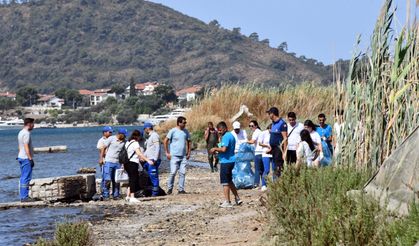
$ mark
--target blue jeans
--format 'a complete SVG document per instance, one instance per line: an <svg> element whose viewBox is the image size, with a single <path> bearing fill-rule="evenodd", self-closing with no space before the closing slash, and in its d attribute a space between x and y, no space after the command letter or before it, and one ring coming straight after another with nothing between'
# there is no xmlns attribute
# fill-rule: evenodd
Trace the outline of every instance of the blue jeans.
<svg viewBox="0 0 419 246"><path fill-rule="evenodd" d="M264 167L262 159L262 155L261 154L259 155L255 155L254 164L255 164L254 181L254 186L259 186L260 180L263 179L263 175Z"/></svg>
<svg viewBox="0 0 419 246"><path fill-rule="evenodd" d="M154 165L150 165L149 163L145 163L144 166L144 168L147 172L150 178L152 185L152 196L157 196L159 193L159 178L158 169L161 162L161 160L156 160L158 161L154 161Z"/></svg>
<svg viewBox="0 0 419 246"><path fill-rule="evenodd" d="M120 186L119 184L115 182L115 175L116 169L120 169L121 167L120 163L105 162L104 167L103 179L105 180L103 190L103 197L105 198L109 198L110 194L110 187L112 183L112 195L114 198L119 197L120 190Z"/></svg>
<svg viewBox="0 0 419 246"><path fill-rule="evenodd" d="M275 163L271 157L263 157L262 159L264 171L263 172L262 182L262 186L266 186L267 184L267 178L269 174L272 165L272 169L275 173L276 168ZM274 172L272 180L274 181L278 178L277 177Z"/></svg>
<svg viewBox="0 0 419 246"><path fill-rule="evenodd" d="M19 190L20 198L21 200L25 199L29 197L29 184L32 178L32 167L30 162L29 159L24 159L18 158L18 161L20 165L21 174L19 186Z"/></svg>
<svg viewBox="0 0 419 246"><path fill-rule="evenodd" d="M186 156L172 156L170 162L170 173L168 177L168 183L167 181L168 189L172 191L174 184L175 176L178 170L179 172L179 191L184 191L185 178L187 161Z"/></svg>

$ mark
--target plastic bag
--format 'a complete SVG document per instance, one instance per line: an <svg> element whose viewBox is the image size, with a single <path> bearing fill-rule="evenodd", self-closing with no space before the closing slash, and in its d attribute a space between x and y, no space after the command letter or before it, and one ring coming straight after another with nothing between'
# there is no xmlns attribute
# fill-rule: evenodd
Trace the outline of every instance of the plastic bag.
<svg viewBox="0 0 419 246"><path fill-rule="evenodd" d="M243 162L254 161L255 156L254 155L255 148L253 144L243 143L239 146L239 149L235 156L236 162Z"/></svg>
<svg viewBox="0 0 419 246"><path fill-rule="evenodd" d="M118 183L126 183L130 180L129 179L127 172L123 169L117 169L115 173L115 182Z"/></svg>
<svg viewBox="0 0 419 246"><path fill-rule="evenodd" d="M245 162L236 162L233 171L232 170L233 176L233 182L235 185L237 189L241 189L252 188L254 184L254 174L251 168L251 163L247 161Z"/></svg>

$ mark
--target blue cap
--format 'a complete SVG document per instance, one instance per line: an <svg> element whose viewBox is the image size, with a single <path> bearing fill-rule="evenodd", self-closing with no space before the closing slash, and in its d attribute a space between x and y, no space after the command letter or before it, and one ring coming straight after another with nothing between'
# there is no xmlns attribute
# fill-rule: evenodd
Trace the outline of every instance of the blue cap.
<svg viewBox="0 0 419 246"><path fill-rule="evenodd" d="M111 126L107 126L103 127L103 128L102 132L113 132L113 130Z"/></svg>
<svg viewBox="0 0 419 246"><path fill-rule="evenodd" d="M128 134L128 132L126 128L122 128L118 129L118 134L124 134L126 137Z"/></svg>
<svg viewBox="0 0 419 246"><path fill-rule="evenodd" d="M148 128L153 128L153 127L152 123L148 122L145 122L143 127L145 128L143 129Z"/></svg>

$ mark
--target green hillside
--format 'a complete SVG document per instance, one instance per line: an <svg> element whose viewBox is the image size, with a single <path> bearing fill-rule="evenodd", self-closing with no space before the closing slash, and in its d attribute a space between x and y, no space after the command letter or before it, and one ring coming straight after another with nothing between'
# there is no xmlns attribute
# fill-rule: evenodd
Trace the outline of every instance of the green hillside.
<svg viewBox="0 0 419 246"><path fill-rule="evenodd" d="M114 84L127 84L131 77L139 82L155 80L171 84L178 88L199 84L210 84L214 85L226 82L282 84L309 81L329 83L332 77L331 66L324 66L312 59L304 60L281 50L269 47L267 40L260 41L253 34L250 38L242 35L239 28L228 30L221 28L216 21L207 24L199 20L187 16L162 5L140 0L41 0L18 4L0 4L0 86L2 90L18 88L28 84L34 85L44 91L51 91L58 87L79 88L91 88L108 87Z"/></svg>

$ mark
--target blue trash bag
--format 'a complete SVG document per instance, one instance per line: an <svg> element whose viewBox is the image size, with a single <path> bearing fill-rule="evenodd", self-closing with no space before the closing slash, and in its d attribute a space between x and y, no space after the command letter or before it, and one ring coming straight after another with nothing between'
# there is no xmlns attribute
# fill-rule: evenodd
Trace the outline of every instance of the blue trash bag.
<svg viewBox="0 0 419 246"><path fill-rule="evenodd" d="M239 146L239 149L235 156L236 163L237 162L243 162L250 161L254 161L255 156L254 155L255 148L253 144L243 143Z"/></svg>
<svg viewBox="0 0 419 246"><path fill-rule="evenodd" d="M325 141L321 141L322 145L323 153L324 156L323 157L320 161L320 166L324 167L325 166L329 166L332 162L332 155L329 148L327 143Z"/></svg>
<svg viewBox="0 0 419 246"><path fill-rule="evenodd" d="M238 162L236 161L234 168L232 172L233 176L233 182L235 185L237 189L243 189L252 188L254 184L254 174L251 168L251 164L250 161Z"/></svg>

